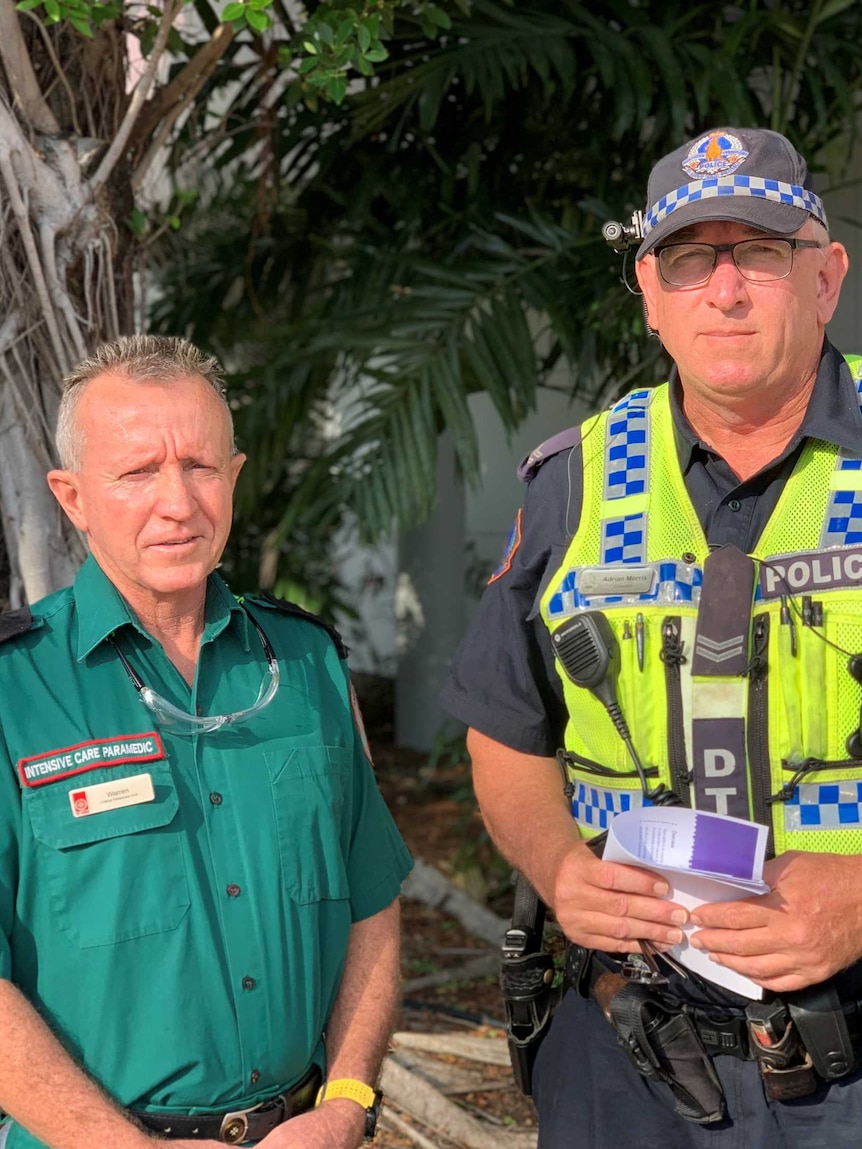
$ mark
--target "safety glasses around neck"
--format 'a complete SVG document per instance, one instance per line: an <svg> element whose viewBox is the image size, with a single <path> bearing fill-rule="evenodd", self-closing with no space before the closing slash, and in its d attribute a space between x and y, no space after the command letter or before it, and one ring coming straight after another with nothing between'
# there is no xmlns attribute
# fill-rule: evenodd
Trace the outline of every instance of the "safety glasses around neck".
<svg viewBox="0 0 862 1149"><path fill-rule="evenodd" d="M214 732L225 727L247 722L271 703L278 689L280 678L278 660L266 634L250 613L246 610L246 615L253 625L262 645L267 664L267 673L259 688L257 699L251 706L230 713L210 716L200 716L188 713L173 704L144 683L119 646L115 632L108 636L120 660L142 703L154 716L160 726L178 734L205 734Z"/></svg>

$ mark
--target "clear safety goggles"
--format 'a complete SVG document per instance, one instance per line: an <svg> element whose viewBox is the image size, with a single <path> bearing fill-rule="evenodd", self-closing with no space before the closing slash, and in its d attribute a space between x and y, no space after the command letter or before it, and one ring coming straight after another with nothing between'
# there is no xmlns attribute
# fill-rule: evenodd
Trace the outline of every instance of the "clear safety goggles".
<svg viewBox="0 0 862 1149"><path fill-rule="evenodd" d="M145 707L153 714L160 726L177 733L196 734L208 734L227 726L246 722L266 708L274 698L279 686L280 672L277 657L264 631L247 610L246 615L253 625L262 645L267 662L267 675L262 682L255 702L249 707L226 714L207 716L200 716L188 713L172 703L143 682L120 648L113 634L108 637L116 651L127 674Z"/></svg>

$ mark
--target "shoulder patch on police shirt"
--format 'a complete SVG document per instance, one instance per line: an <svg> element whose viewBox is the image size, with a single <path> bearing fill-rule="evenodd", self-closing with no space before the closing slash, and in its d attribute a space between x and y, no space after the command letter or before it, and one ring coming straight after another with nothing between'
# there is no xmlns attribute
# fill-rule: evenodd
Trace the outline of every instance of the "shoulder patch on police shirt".
<svg viewBox="0 0 862 1149"><path fill-rule="evenodd" d="M546 440L533 450L521 463L518 468L517 473L519 480L526 483L530 481L544 462L549 458L561 452L572 448L578 445L581 439L581 427L579 425L563 431Z"/></svg>
<svg viewBox="0 0 862 1149"><path fill-rule="evenodd" d="M353 682L350 680L349 689L350 700L354 724L358 733L363 751L369 763L373 768L374 764L358 697Z"/></svg>
<svg viewBox="0 0 862 1149"><path fill-rule="evenodd" d="M349 651L338 630L317 615L304 609L297 604L275 596L268 592L264 592L259 595L244 595L245 600L279 610L281 612L301 618L314 624L325 630L331 638L341 659L347 659Z"/></svg>
<svg viewBox="0 0 862 1149"><path fill-rule="evenodd" d="M0 644L29 631L33 624L33 617L29 608L27 606L0 614Z"/></svg>
<svg viewBox="0 0 862 1149"><path fill-rule="evenodd" d="M511 569L512 562L521 542L521 530L522 510L519 509L514 523L507 538L501 562L489 579L487 585L491 585Z"/></svg>

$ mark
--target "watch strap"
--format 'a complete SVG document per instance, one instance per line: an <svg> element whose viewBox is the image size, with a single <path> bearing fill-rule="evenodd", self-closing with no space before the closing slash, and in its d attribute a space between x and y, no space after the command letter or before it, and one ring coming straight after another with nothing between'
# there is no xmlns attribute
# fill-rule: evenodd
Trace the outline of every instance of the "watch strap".
<svg viewBox="0 0 862 1149"><path fill-rule="evenodd" d="M327 1100L339 1098L346 1098L356 1101L362 1108L367 1110L373 1106L376 1098L376 1090L367 1084L355 1079L345 1078L325 1081L317 1094L316 1106Z"/></svg>
<svg viewBox="0 0 862 1149"><path fill-rule="evenodd" d="M355 1079L334 1079L323 1084L318 1092L315 1107L319 1106L323 1101L339 1098L345 1098L356 1101L365 1111L364 1140L371 1141L376 1133L383 1096L381 1091Z"/></svg>

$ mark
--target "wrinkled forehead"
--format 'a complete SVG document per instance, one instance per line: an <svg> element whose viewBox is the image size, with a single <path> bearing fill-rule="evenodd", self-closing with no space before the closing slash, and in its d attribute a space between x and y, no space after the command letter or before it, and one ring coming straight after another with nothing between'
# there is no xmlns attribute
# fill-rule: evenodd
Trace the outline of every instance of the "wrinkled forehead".
<svg viewBox="0 0 862 1149"><path fill-rule="evenodd" d="M117 373L107 373L91 379L81 391L75 415L76 430L82 447L97 443L100 452L120 449L122 444L167 436L178 441L206 440L213 446L232 445L232 423L229 408L210 383L198 376L184 376L140 379Z"/></svg>

